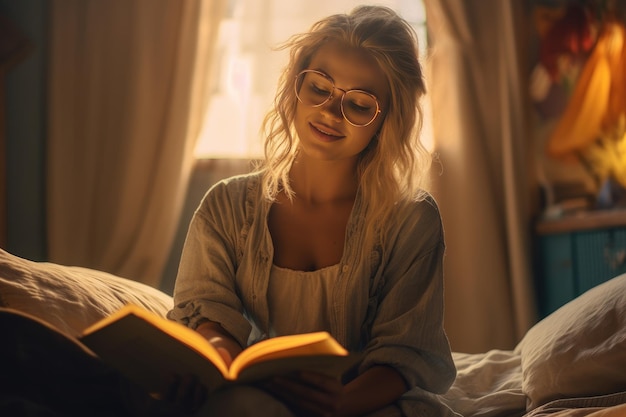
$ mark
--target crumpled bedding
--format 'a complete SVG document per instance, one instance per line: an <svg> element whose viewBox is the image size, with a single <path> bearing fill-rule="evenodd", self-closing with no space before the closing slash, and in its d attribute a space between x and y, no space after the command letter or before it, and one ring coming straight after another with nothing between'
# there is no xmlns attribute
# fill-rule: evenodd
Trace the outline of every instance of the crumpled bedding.
<svg viewBox="0 0 626 417"><path fill-rule="evenodd" d="M458 376L450 391L443 397L447 405L467 417L508 417L525 415L535 417L553 414L559 409L547 407L555 401L567 401L563 407L572 409L572 417L582 416L598 410L594 407L609 408L624 402L624 397L618 393L626 392L626 273L591 289L563 306L532 327L513 351L495 350L479 354L468 354L456 353L454 359L457 366ZM603 396L616 394L616 404L607 405ZM569 415L562 410L563 417Z"/></svg>
<svg viewBox="0 0 626 417"><path fill-rule="evenodd" d="M457 367L457 377L452 387L443 397L443 401L452 409L466 417L522 416L526 411L527 398L522 389L521 356L512 351L500 350L493 350L488 352L478 354L454 353L453 358Z"/></svg>
<svg viewBox="0 0 626 417"><path fill-rule="evenodd" d="M98 271L25 260L0 249L0 405L0 416L104 416L171 416L176 414L142 395L73 339L88 325L118 309L127 302L137 303L163 316L172 304L171 297L151 287ZM626 321L626 273L590 290L533 326L515 350L494 350L480 354L453 353L458 375L451 389L441 398L452 410L466 417L626 417Z"/></svg>
<svg viewBox="0 0 626 417"><path fill-rule="evenodd" d="M163 316L173 305L173 299L168 295L145 284L97 270L73 266L68 266L45 262L35 262L10 254L0 248L0 307L12 308L40 318L66 334L75 336L88 326L101 319L110 315L128 303L132 303Z"/></svg>
<svg viewBox="0 0 626 417"><path fill-rule="evenodd" d="M565 398L552 401L532 409L528 408L529 400L523 389L523 377L520 351L508 350L493 350L488 352L479 354L453 353L453 358L457 367L457 378L451 388L442 398L448 407L465 417L626 417L626 390L607 395Z"/></svg>
<svg viewBox="0 0 626 417"><path fill-rule="evenodd" d="M178 417L178 412L143 394L130 383L100 361L88 349L41 320L15 310L0 308L0 328L9 343L0 343L0 411L0 415L15 417L23 416L68 417L78 416L113 417L137 416L144 417ZM442 397L445 404L463 417L626 417L626 392L593 397L562 399L550 402L530 411L526 410L528 399L522 389L521 356L514 351L494 350L480 354L453 353L458 370L458 377L449 392Z"/></svg>
<svg viewBox="0 0 626 417"><path fill-rule="evenodd" d="M563 399L555 400L539 407L526 414L524 417L626 417L626 392L619 392L612 394L599 396Z"/></svg>

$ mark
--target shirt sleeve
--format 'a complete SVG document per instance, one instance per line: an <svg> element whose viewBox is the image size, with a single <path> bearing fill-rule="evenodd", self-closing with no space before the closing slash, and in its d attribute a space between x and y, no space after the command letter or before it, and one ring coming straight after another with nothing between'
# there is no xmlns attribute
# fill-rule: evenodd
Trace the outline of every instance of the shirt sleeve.
<svg viewBox="0 0 626 417"><path fill-rule="evenodd" d="M382 269L383 282L377 295L378 305L370 331L370 338L365 348L365 357L361 367L361 371L375 365L385 365L393 367L401 373L410 387L418 387L429 392L438 394L446 392L454 380L456 372L448 340L443 327L443 257L445 249L441 219L435 202L431 199L418 202L409 202L393 215L395 224L391 225L383 250Z"/></svg>
<svg viewBox="0 0 626 417"><path fill-rule="evenodd" d="M217 322L245 348L251 327L244 315L244 309L236 287L237 243L244 222L245 188L221 181L208 191L192 218L188 231L182 253L174 290L174 307L168 314L169 318L195 329L203 321L208 320Z"/></svg>

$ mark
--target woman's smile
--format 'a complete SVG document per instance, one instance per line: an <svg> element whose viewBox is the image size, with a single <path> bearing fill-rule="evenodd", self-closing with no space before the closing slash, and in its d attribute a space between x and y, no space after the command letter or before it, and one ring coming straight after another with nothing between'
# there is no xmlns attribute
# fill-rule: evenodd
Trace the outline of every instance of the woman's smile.
<svg viewBox="0 0 626 417"><path fill-rule="evenodd" d="M316 136L316 137L323 141L329 142L338 140L344 138L345 136L336 130L324 125L319 123L314 123L313 122L309 123L311 130Z"/></svg>

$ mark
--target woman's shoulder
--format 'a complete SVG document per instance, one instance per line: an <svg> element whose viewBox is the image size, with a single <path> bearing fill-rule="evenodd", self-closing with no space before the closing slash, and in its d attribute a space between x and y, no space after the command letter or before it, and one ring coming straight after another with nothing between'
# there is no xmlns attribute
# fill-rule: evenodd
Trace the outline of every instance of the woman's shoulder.
<svg viewBox="0 0 626 417"><path fill-rule="evenodd" d="M406 198L400 201L396 205L396 214L400 215L403 218L412 218L430 222L434 220L440 219L440 214L438 205L433 195L426 191L421 190L411 198Z"/></svg>
<svg viewBox="0 0 626 417"><path fill-rule="evenodd" d="M215 206L238 206L240 202L243 204L246 200L255 199L258 194L261 176L260 172L251 173L233 176L226 178L220 180L210 187L203 197L202 206L206 207Z"/></svg>
<svg viewBox="0 0 626 417"><path fill-rule="evenodd" d="M257 172L252 172L252 173L237 175L222 179L218 181L212 186L211 186L207 192L207 196L216 195L224 196L227 195L234 196L241 195L245 195L248 191L257 189L260 183L261 177L261 173Z"/></svg>
<svg viewBox="0 0 626 417"><path fill-rule="evenodd" d="M218 181L211 189L220 190L235 192L243 189L244 190L259 183L261 176L261 172L255 171L250 173L237 175L225 178Z"/></svg>
<svg viewBox="0 0 626 417"><path fill-rule="evenodd" d="M429 193L425 191L421 191L412 198L407 198L402 200L397 203L391 216L390 225L391 231L401 235L412 234L417 233L422 236L431 238L442 237L443 231L442 221L438 205L434 197Z"/></svg>

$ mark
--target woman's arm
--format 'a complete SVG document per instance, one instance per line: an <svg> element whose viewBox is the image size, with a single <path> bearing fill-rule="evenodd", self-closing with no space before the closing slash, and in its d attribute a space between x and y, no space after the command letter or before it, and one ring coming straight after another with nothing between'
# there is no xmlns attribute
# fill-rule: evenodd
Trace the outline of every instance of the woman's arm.
<svg viewBox="0 0 626 417"><path fill-rule="evenodd" d="M456 372L447 337L443 325L444 312L443 263L445 245L441 221L435 202L428 200L400 204L386 240L391 246L384 251L381 260L383 271L383 281L376 296L377 302L369 332L369 338L364 348L365 355L359 369L363 372L376 365L387 364L398 370L411 388L418 387L422 390L434 394L445 393L454 380Z"/></svg>
<svg viewBox="0 0 626 417"><path fill-rule="evenodd" d="M208 340L218 351L228 366L229 366L232 361L243 349L235 339L218 323L210 321L204 321L195 330Z"/></svg>
<svg viewBox="0 0 626 417"><path fill-rule="evenodd" d="M393 368L386 366L374 366L363 373L345 386L338 415L343 416L354 416L368 413L393 403L403 394L409 389L406 382L399 372Z"/></svg>

